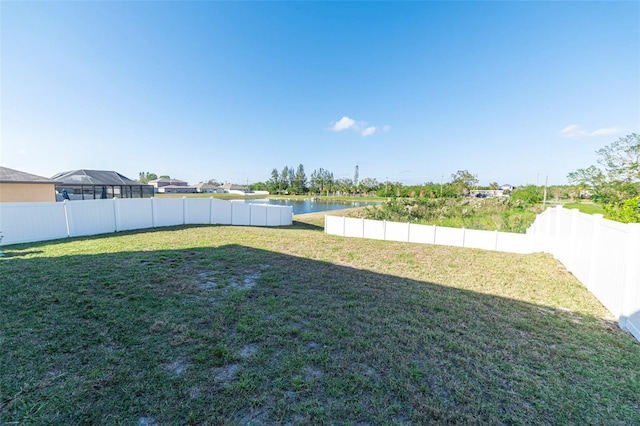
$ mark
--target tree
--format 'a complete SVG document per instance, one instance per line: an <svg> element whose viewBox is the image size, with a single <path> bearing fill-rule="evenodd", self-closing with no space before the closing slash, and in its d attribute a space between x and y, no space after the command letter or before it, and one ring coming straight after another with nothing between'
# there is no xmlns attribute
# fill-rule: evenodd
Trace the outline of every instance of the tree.
<svg viewBox="0 0 640 426"><path fill-rule="evenodd" d="M350 193L353 189L354 185L353 186L353 181L349 178L340 178L335 181L335 189L341 193L344 194Z"/></svg>
<svg viewBox="0 0 640 426"><path fill-rule="evenodd" d="M138 181L141 183L146 184L150 181L158 179L157 175L154 173L144 172L140 172Z"/></svg>
<svg viewBox="0 0 640 426"><path fill-rule="evenodd" d="M288 166L285 166L280 174L279 183L279 189L284 192L288 189L289 185L289 170Z"/></svg>
<svg viewBox="0 0 640 426"><path fill-rule="evenodd" d="M528 185L514 189L511 194L511 200L518 201L518 200L526 205L534 205L538 203L542 202L542 195L540 190L538 186L534 185Z"/></svg>
<svg viewBox="0 0 640 426"><path fill-rule="evenodd" d="M589 189L593 200L614 209L620 206L627 200L640 195L640 135L633 133L621 138L596 152L599 157L597 161L601 168L594 165L569 173L567 177L570 182Z"/></svg>
<svg viewBox="0 0 640 426"><path fill-rule="evenodd" d="M292 183L293 191L297 194L304 194L307 190L307 180L303 165L300 163L295 172Z"/></svg>
<svg viewBox="0 0 640 426"><path fill-rule="evenodd" d="M294 187L295 174L295 170L293 167L289 167L288 174L288 185L289 185L287 189L290 192L295 192Z"/></svg>
<svg viewBox="0 0 640 426"><path fill-rule="evenodd" d="M377 178L365 178L360 181L360 182L358 186L363 193L368 194L377 191L380 185L376 179Z"/></svg>
<svg viewBox="0 0 640 426"><path fill-rule="evenodd" d="M321 168L315 171L311 174L309 183L311 192L316 193L322 194L326 191L328 196L328 193L333 190L334 177L333 173L327 170Z"/></svg>
<svg viewBox="0 0 640 426"><path fill-rule="evenodd" d="M268 182L268 190L272 193L277 193L279 189L279 174L277 168L274 168L271 173L271 177L269 181Z"/></svg>
<svg viewBox="0 0 640 426"><path fill-rule="evenodd" d="M604 167L609 179L632 183L636 183L640 182L640 135L632 133L595 152L601 157L597 162Z"/></svg>
<svg viewBox="0 0 640 426"><path fill-rule="evenodd" d="M356 164L355 169L353 183L356 187L358 186L359 178L359 166L357 165Z"/></svg>
<svg viewBox="0 0 640 426"><path fill-rule="evenodd" d="M466 170L460 170L453 174L452 173L452 178L451 185L455 188L457 195L462 196L467 195L472 188L478 185L478 177Z"/></svg>
<svg viewBox="0 0 640 426"><path fill-rule="evenodd" d="M172 178L168 175L162 175L157 178L161 179L170 179Z"/></svg>

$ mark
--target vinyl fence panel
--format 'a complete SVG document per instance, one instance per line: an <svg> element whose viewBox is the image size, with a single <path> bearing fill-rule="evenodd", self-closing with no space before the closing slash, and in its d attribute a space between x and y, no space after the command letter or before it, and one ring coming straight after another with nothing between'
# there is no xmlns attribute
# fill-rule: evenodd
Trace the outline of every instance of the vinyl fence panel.
<svg viewBox="0 0 640 426"><path fill-rule="evenodd" d="M277 208L271 208L267 209L267 226L280 226L281 224L281 216L285 215L286 211L278 206L272 206L275 207L279 207Z"/></svg>
<svg viewBox="0 0 640 426"><path fill-rule="evenodd" d="M325 231L327 234L334 235L344 236L344 225L345 217L337 217L333 216L325 215Z"/></svg>
<svg viewBox="0 0 640 426"><path fill-rule="evenodd" d="M3 236L2 241L2 245L48 240L68 237L68 231L65 210L65 203L59 203L31 202L29 203L0 203L0 231Z"/></svg>
<svg viewBox="0 0 640 426"><path fill-rule="evenodd" d="M252 204L254 205L250 205L250 224L253 226L267 226L267 216L268 206L266 205Z"/></svg>
<svg viewBox="0 0 640 426"><path fill-rule="evenodd" d="M211 223L211 214L212 204L211 202L212 198L184 198L185 205L184 214L184 222L187 224L207 224Z"/></svg>
<svg viewBox="0 0 640 426"><path fill-rule="evenodd" d="M345 224L345 228L344 232L346 237L363 237L364 233L364 223L362 219L354 218L344 218Z"/></svg>
<svg viewBox="0 0 640 426"><path fill-rule="evenodd" d="M385 225L386 225L385 221L381 221L362 219L364 227L364 237L372 239L385 240Z"/></svg>
<svg viewBox="0 0 640 426"><path fill-rule="evenodd" d="M405 223L395 222L386 221L386 239L390 241L402 241L406 242L409 241L410 232L410 227L409 223ZM346 229L345 234L346 236Z"/></svg>
<svg viewBox="0 0 640 426"><path fill-rule="evenodd" d="M153 205L153 227L175 226L184 224L184 200L180 198L153 198L151 201Z"/></svg>
<svg viewBox="0 0 640 426"><path fill-rule="evenodd" d="M533 241L528 235L515 233L502 232L498 232L497 238L496 249L498 251L521 254L528 254L533 253L536 251L533 246Z"/></svg>
<svg viewBox="0 0 640 426"><path fill-rule="evenodd" d="M464 247L481 249L488 250L496 250L497 240L497 236L498 234L494 231L464 229Z"/></svg>
<svg viewBox="0 0 640 426"><path fill-rule="evenodd" d="M289 206L282 206L280 207L279 207L281 215L281 220L280 225L283 226L287 226L292 225L293 215L293 207Z"/></svg>
<svg viewBox="0 0 640 426"><path fill-rule="evenodd" d="M116 203L117 231L151 228L154 226L153 219L153 212L152 199L114 199Z"/></svg>
<svg viewBox="0 0 640 426"><path fill-rule="evenodd" d="M411 224L410 229L409 242L415 243L430 244L435 244L436 226L430 225Z"/></svg>
<svg viewBox="0 0 640 426"><path fill-rule="evenodd" d="M116 230L116 206L113 199L99 199L97 200L86 200L82 202L68 202L65 204L67 209L69 229L69 236L73 237L115 232Z"/></svg>
<svg viewBox="0 0 640 426"><path fill-rule="evenodd" d="M251 205L237 202L231 202L232 220L231 225L247 226L251 224Z"/></svg>
<svg viewBox="0 0 640 426"><path fill-rule="evenodd" d="M624 286L619 283L624 282L627 262L626 249L627 238L626 231L626 225L608 220L603 220L598 243L598 254L594 260L596 264L597 278L592 284L589 289L603 304L607 309L617 316L621 313L624 294Z"/></svg>
<svg viewBox="0 0 640 426"><path fill-rule="evenodd" d="M462 247L464 240L464 229L446 227L442 227L438 226L436 232L435 243L441 245L445 245Z"/></svg>
<svg viewBox="0 0 640 426"><path fill-rule="evenodd" d="M212 216L211 223L216 224L228 225L232 224L232 204L236 204L225 200L213 199L211 205L212 210L211 214Z"/></svg>

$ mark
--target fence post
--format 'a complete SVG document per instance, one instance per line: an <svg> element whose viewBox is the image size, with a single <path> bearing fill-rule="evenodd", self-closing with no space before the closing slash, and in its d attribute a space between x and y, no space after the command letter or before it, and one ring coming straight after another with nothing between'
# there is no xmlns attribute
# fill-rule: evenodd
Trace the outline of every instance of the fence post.
<svg viewBox="0 0 640 426"><path fill-rule="evenodd" d="M494 249L494 251L497 251L498 249L498 240L499 234L498 230L495 230L494 232L495 236Z"/></svg>
<svg viewBox="0 0 640 426"><path fill-rule="evenodd" d="M115 231L115 232L119 232L121 228L120 220L119 199L116 197L113 198L114 211Z"/></svg>
<svg viewBox="0 0 640 426"><path fill-rule="evenodd" d="M461 247L465 247L465 240L466 234L464 226L462 229L462 243Z"/></svg>
<svg viewBox="0 0 640 426"><path fill-rule="evenodd" d="M72 229L71 230L72 226L71 220L72 222L72 217L71 208L68 202L68 200L64 199L63 203L65 218L66 229L67 233L67 237L71 237Z"/></svg>
<svg viewBox="0 0 640 426"><path fill-rule="evenodd" d="M592 214L593 219L592 226L593 227L589 259L589 266L586 287L592 292L597 283L597 270L598 272L597 264L599 244L601 229L603 222L603 214Z"/></svg>
<svg viewBox="0 0 640 426"><path fill-rule="evenodd" d="M436 242L436 237L437 225L433 225L433 243L435 246Z"/></svg>
<svg viewBox="0 0 640 426"><path fill-rule="evenodd" d="M187 206L187 200L186 196L183 196L182 199L183 201L182 206L183 214L182 223L183 225L186 224Z"/></svg>
<svg viewBox="0 0 640 426"><path fill-rule="evenodd" d="M407 222L407 242L411 241L410 240L410 224L411 226L410 222Z"/></svg>
<svg viewBox="0 0 640 426"><path fill-rule="evenodd" d="M152 221L152 225L154 228L157 227L156 207L155 197L151 197L150 199L151 205Z"/></svg>
<svg viewBox="0 0 640 426"><path fill-rule="evenodd" d="M347 217L343 216L342 231L342 236L344 237L346 234L345 230L346 226L346 218Z"/></svg>
<svg viewBox="0 0 640 426"><path fill-rule="evenodd" d="M366 219L362 218L362 238L365 238L365 220Z"/></svg>
<svg viewBox="0 0 640 426"><path fill-rule="evenodd" d="M383 240L387 241L386 240L386 220L383 220Z"/></svg>
<svg viewBox="0 0 640 426"><path fill-rule="evenodd" d="M619 319L619 324L621 328L632 332L637 339L640 339L640 319L635 325L629 320L633 315L640 313L640 299L638 295L640 280L640 262L637 261L640 259L640 224L636 223L631 223L627 224L628 230L627 235L626 256L625 268L624 285L622 299L623 300L621 312Z"/></svg>

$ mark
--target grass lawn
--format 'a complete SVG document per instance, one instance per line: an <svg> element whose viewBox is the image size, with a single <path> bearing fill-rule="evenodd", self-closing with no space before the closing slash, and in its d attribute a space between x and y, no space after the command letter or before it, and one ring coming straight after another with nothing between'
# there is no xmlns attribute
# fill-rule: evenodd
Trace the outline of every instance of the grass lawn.
<svg viewBox="0 0 640 426"><path fill-rule="evenodd" d="M605 215L606 213L604 209L601 205L591 202L574 202L572 203L566 203L562 206L567 209L578 209L580 212L588 214L601 214Z"/></svg>
<svg viewBox="0 0 640 426"><path fill-rule="evenodd" d="M287 228L192 226L4 247L0 263L0 424L234 424L459 424L640 424L640 345L612 322L609 314L573 276L547 254L518 255L459 248L343 238L325 235L317 225L320 217L306 215Z"/></svg>

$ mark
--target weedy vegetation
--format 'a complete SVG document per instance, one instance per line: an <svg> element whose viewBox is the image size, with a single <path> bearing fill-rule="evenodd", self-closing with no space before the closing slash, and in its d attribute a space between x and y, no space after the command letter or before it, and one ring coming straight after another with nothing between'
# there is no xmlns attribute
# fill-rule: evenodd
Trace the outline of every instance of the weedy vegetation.
<svg viewBox="0 0 640 426"><path fill-rule="evenodd" d="M0 424L227 424L231 425L288 424L640 424L640 344L617 327L608 313L571 274L547 254L519 255L458 248L341 238L321 233L316 214L291 227L278 229L216 226L180 227L3 247L4 257L0 258Z"/></svg>
<svg viewBox="0 0 640 426"><path fill-rule="evenodd" d="M512 200L508 198L485 198L466 197L462 198L393 198L377 206L370 207L353 213L352 217L363 217L368 219L415 223L450 227L524 233L543 209L541 205L528 204L519 200Z"/></svg>

